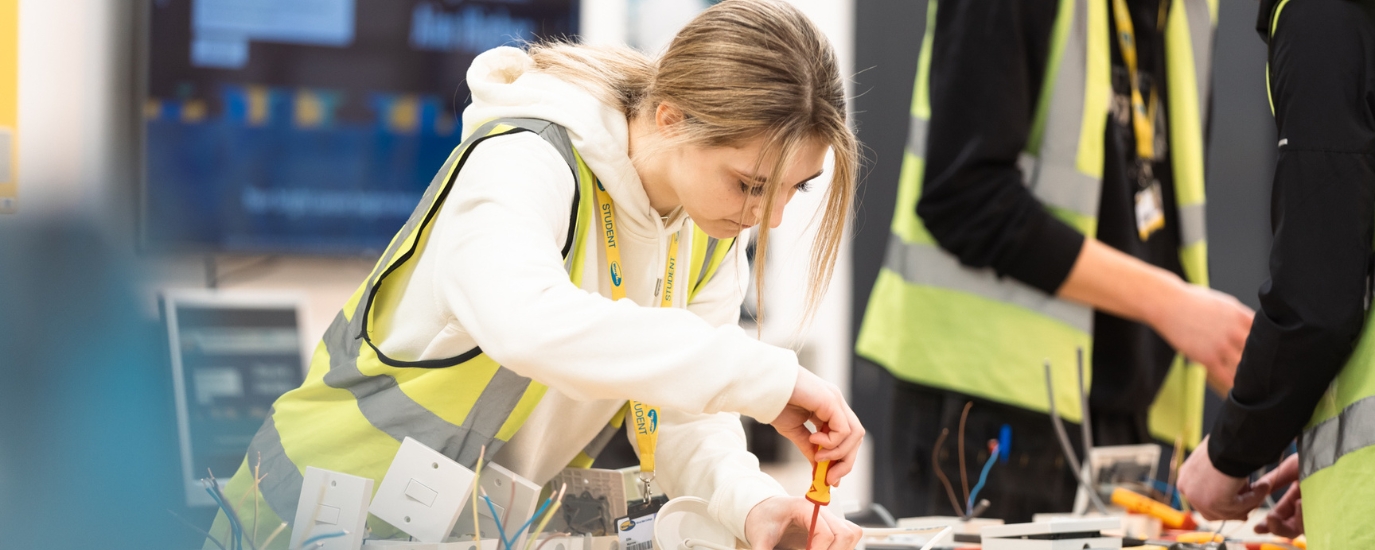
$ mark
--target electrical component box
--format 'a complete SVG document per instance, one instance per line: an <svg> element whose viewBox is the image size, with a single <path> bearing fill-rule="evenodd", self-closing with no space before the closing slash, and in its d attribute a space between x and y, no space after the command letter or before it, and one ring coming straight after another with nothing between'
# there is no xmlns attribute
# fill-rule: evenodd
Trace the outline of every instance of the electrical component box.
<svg viewBox="0 0 1375 550"><path fill-rule="evenodd" d="M469 503L474 486L474 472L414 439L407 437L403 441L369 506L369 512L416 539L430 543L443 543L454 527L464 506Z"/></svg>
<svg viewBox="0 0 1375 550"><path fill-rule="evenodd" d="M368 499L372 493L374 482L370 479L307 466L297 508L290 541L290 548L302 548L303 543L315 537L343 534L317 540L308 547L312 550L359 550L364 540Z"/></svg>
<svg viewBox="0 0 1375 550"><path fill-rule="evenodd" d="M981 547L985 550L1117 550L1122 549L1122 539L1103 535L1101 531L1121 530L1121 519L1114 517L1098 517L1055 520L1047 522L1016 524L984 527L981 531Z"/></svg>

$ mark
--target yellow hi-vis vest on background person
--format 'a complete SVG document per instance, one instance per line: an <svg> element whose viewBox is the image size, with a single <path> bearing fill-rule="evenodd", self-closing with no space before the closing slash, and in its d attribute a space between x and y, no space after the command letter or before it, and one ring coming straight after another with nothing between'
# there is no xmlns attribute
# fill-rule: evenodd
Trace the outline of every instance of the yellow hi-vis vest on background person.
<svg viewBox="0 0 1375 550"><path fill-rule="evenodd" d="M1352 354L1318 404L1309 423L1299 439L1300 472L1304 529L1308 547L1317 550L1375 548L1375 530L1371 527L1375 514L1375 442L1375 309L1367 305L1367 314L1361 335ZM1270 17L1269 33L1272 39L1288 0L1284 0L1276 5ZM1267 92L1271 91L1267 64Z"/></svg>
<svg viewBox="0 0 1375 550"><path fill-rule="evenodd" d="M908 139L886 257L871 295L856 346L858 354L883 366L901 379L1042 412L1048 411L1043 364L1048 358L1054 367L1057 411L1075 423L1081 417L1076 381L1076 348L1083 348L1091 359L1093 309L1052 296L1012 279L998 277L992 269L971 269L938 245L915 212L922 188L927 125L930 118L929 79L937 0L930 0L925 38L921 49ZM1104 136L1112 97L1110 47L1112 38L1107 0L1060 0L1045 77L1028 142L1019 162L1027 185L1051 213L1091 238L1096 232L1104 154ZM1208 95L1212 38L1217 7L1215 0L1173 0L1166 23L1168 127L1181 238L1180 258L1188 281L1207 285L1204 208L1203 123ZM1191 447L1200 440L1205 372L1177 358L1151 410L1151 433L1169 442L1182 435Z"/></svg>
<svg viewBox="0 0 1375 550"><path fill-rule="evenodd" d="M596 178L572 146L565 129L549 122L529 119L500 119L479 127L456 148L424 194L417 209L393 239L372 272L338 314L317 346L304 384L279 398L249 447L245 460L223 492L236 507L246 530L257 524L254 540L264 540L282 522L292 526L307 465L373 479L378 485L405 437L411 437L472 469L484 445L489 459L518 431L548 388L499 365L476 348L454 358L408 362L384 355L373 340L377 326L387 323L430 232L431 225L472 150L487 138L533 131L557 149L574 174L577 187L570 215L575 217L562 253L573 284L596 293L605 269L584 270L584 262L598 259L585 253L601 229L593 198ZM725 259L734 239L718 241L687 222L679 235L689 265L687 302L691 301ZM624 424L624 406L571 464L586 468ZM256 503L247 498L260 456L262 480ZM396 529L372 517L367 524L375 535L390 536ZM221 512L210 532L226 541L228 522ZM290 532L280 534L271 546L285 549ZM602 274L584 281L583 273ZM259 511L256 523L251 518L255 509Z"/></svg>

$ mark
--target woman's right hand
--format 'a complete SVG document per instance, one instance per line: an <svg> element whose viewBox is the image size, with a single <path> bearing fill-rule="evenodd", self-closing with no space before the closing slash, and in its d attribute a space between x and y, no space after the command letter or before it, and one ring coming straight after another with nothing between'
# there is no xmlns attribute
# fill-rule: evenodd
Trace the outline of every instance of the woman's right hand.
<svg viewBox="0 0 1375 550"><path fill-rule="evenodd" d="M1252 324L1254 311L1230 295L1221 292L1181 281L1176 290L1168 294L1161 302L1155 314L1146 319L1152 328L1184 356L1203 365L1207 371L1210 386L1224 396L1230 389Z"/></svg>
<svg viewBox="0 0 1375 550"><path fill-rule="evenodd" d="M805 368L799 367L797 380L792 395L784 409L771 424L794 444L811 461L831 461L826 482L832 486L838 486L840 479L852 470L865 432L857 417L846 401L838 387L823 380ZM824 425L829 429L829 433L813 432L804 424L810 420L817 427Z"/></svg>

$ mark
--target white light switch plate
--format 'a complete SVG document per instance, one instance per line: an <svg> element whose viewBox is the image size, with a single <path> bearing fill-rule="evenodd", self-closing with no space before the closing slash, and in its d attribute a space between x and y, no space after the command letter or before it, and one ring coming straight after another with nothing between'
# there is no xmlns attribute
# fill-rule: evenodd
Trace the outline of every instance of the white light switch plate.
<svg viewBox="0 0 1375 550"><path fill-rule="evenodd" d="M368 500L371 495L374 482L370 479L307 466L297 508L290 543L290 548L300 548L303 542L315 536L346 532L346 536L323 539L311 545L310 550L360 550L365 533Z"/></svg>
<svg viewBox="0 0 1375 550"><path fill-rule="evenodd" d="M473 472L440 453L407 436L403 441L368 509L372 514L420 541L437 543L445 541L459 517L459 513L470 499L474 478Z"/></svg>
<svg viewBox="0 0 1375 550"><path fill-rule="evenodd" d="M483 465L479 484L492 500L498 514L502 515L503 525L507 536L512 538L512 549L524 549L529 529L517 535L516 530L529 519L537 509L540 502L541 487L495 463ZM478 507L480 534L484 537L494 537L497 532L497 525L488 506L479 496ZM473 534L471 502L471 497L465 504L452 535L460 539L470 539ZM507 517L512 525L506 525ZM513 499L512 492L513 485L515 490Z"/></svg>

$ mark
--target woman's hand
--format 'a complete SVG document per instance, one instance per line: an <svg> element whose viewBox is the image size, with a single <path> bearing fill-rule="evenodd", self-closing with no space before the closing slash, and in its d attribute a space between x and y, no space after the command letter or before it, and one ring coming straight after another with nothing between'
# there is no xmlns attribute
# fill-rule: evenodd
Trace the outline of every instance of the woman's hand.
<svg viewBox="0 0 1375 550"><path fill-rule="evenodd" d="M814 504L802 498L778 496L767 499L754 506L748 514L745 525L745 533L752 550L772 550L776 548L800 549L805 548ZM824 507L818 516L812 544L806 550L852 550L862 536L862 529L856 525L834 515Z"/></svg>
<svg viewBox="0 0 1375 550"><path fill-rule="evenodd" d="M790 440L812 462L831 460L826 482L832 486L838 486L841 478L852 470L865 432L858 419L836 386L823 380L804 368L799 367L797 380L788 404L772 424L779 432ZM829 429L829 433L813 432L804 424L810 420L817 427L824 425Z"/></svg>

